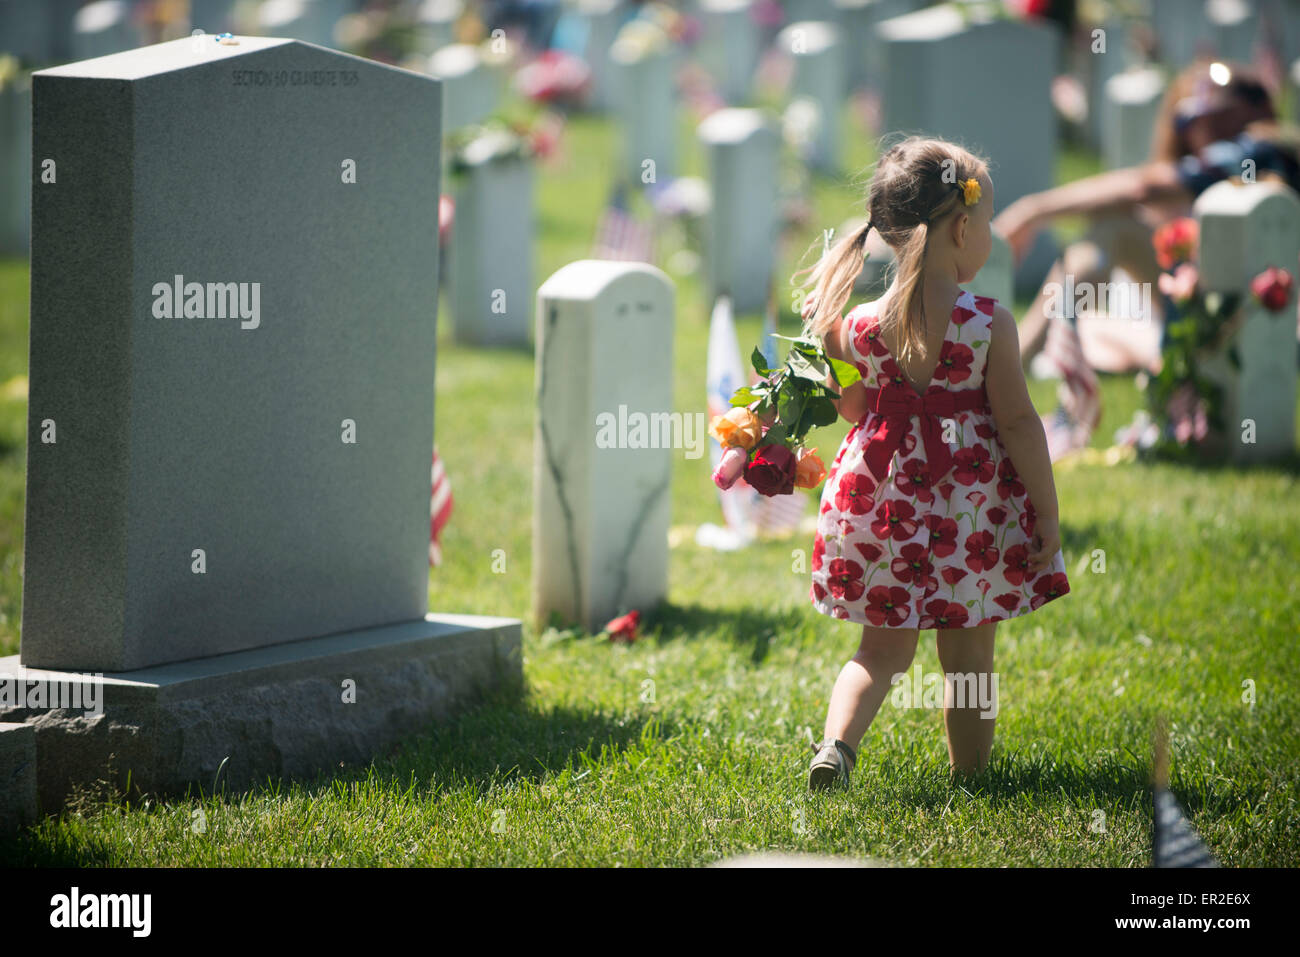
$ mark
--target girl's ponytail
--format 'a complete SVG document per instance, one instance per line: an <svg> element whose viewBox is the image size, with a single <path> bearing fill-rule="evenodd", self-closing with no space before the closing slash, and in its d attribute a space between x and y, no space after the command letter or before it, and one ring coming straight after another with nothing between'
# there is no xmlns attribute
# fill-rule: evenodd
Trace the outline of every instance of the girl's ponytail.
<svg viewBox="0 0 1300 957"><path fill-rule="evenodd" d="M894 280L896 291L894 298L888 303L882 326L886 328L897 327L901 332L897 361L906 362L911 356L925 352L927 337L922 280L928 242L928 222L922 221L911 229L906 239L896 253ZM907 321L909 316L918 316L919 322Z"/></svg>
<svg viewBox="0 0 1300 957"><path fill-rule="evenodd" d="M856 280L864 266L866 237L873 226L870 220L842 238L811 268L795 274L809 273L809 277L805 284L813 288L806 298L802 312L805 334L824 336L838 317L852 293Z"/></svg>

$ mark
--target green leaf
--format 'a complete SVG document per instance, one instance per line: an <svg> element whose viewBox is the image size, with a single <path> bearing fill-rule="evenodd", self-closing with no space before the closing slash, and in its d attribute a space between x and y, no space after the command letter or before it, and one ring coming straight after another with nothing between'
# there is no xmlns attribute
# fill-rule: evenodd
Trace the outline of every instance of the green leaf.
<svg viewBox="0 0 1300 957"><path fill-rule="evenodd" d="M855 365L833 357L828 357L829 363L836 382L842 389L847 388L861 379L861 373Z"/></svg>
<svg viewBox="0 0 1300 957"><path fill-rule="evenodd" d="M755 347L751 355L751 363L756 372L761 376L767 377L773 370L766 367L766 360L760 348Z"/></svg>
<svg viewBox="0 0 1300 957"><path fill-rule="evenodd" d="M747 406L761 397L749 385L736 390L729 403L733 406Z"/></svg>
<svg viewBox="0 0 1300 957"><path fill-rule="evenodd" d="M780 422L788 427L794 427L797 435L797 424L802 416L805 405L805 398L801 391L793 387L787 387L782 389L778 397L778 415Z"/></svg>

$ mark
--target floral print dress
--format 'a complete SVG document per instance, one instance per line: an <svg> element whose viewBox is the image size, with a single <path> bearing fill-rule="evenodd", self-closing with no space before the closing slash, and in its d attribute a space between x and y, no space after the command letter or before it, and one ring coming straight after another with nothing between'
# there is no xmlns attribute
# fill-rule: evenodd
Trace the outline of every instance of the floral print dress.
<svg viewBox="0 0 1300 957"><path fill-rule="evenodd" d="M836 618L885 628L940 629L972 627L1023 615L1070 591L1060 550L1048 568L1036 573L1027 565L1035 524L1035 510L998 435L983 385L995 300L962 290L952 311L938 363L925 393L914 390L881 338L875 302L858 306L848 314L850 356L867 385L870 410L845 437L824 484L812 561L811 601L819 611Z"/></svg>

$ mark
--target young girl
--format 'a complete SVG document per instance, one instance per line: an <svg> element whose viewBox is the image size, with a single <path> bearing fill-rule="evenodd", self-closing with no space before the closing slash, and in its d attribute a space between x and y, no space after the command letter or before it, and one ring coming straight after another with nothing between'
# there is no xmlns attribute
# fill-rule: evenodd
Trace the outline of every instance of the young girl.
<svg viewBox="0 0 1300 957"><path fill-rule="evenodd" d="M945 721L952 772L982 769L989 759L994 731L990 701L956 707L953 677L991 674L996 622L1028 613L1069 591L1059 539L1056 495L1043 427L1022 377L1016 321L1003 305L960 288L988 261L994 188L984 162L952 143L913 137L890 148L880 159L867 202L868 223L836 244L811 271L804 330L822 337L827 353L855 365L863 378L842 392L837 410L854 425L842 444L824 484L811 567L813 605L826 615L862 624L861 644L834 684L824 730L808 775L812 790L849 782L859 743L890 689L892 678L911 667L920 629L936 629L940 664L945 674ZM875 228L896 254L895 279L880 299L841 314L863 263L864 239ZM987 687L988 677L977 677L974 688Z"/></svg>

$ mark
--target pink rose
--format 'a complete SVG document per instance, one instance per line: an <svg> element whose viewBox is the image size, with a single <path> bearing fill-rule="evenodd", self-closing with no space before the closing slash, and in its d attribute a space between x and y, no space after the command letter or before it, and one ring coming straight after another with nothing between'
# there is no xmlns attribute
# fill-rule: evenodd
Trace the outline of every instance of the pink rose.
<svg viewBox="0 0 1300 957"><path fill-rule="evenodd" d="M1182 263L1175 269L1173 274L1163 273L1158 277L1158 287L1161 292L1177 304L1184 304L1194 296L1198 279L1198 269L1190 263Z"/></svg>
<svg viewBox="0 0 1300 957"><path fill-rule="evenodd" d="M725 491L731 488L745 469L748 453L745 449L738 447L729 447L723 453L718 465L713 474L713 479L718 488Z"/></svg>

